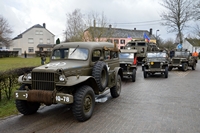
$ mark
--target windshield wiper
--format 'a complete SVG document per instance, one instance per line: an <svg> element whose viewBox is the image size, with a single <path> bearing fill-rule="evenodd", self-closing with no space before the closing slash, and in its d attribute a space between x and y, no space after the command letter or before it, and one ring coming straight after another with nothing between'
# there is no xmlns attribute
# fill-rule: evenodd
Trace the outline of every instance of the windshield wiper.
<svg viewBox="0 0 200 133"><path fill-rule="evenodd" d="M79 44L72 52L70 55L72 55L76 50L79 46Z"/></svg>

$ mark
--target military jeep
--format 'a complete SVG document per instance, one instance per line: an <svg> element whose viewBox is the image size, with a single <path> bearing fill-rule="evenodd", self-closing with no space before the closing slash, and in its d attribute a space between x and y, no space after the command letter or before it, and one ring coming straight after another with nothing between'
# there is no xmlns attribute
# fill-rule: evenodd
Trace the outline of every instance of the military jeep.
<svg viewBox="0 0 200 133"><path fill-rule="evenodd" d="M147 52L145 59L144 58L142 66L143 74L144 78L147 78L147 76L153 75L157 73L163 74L165 78L168 78L168 63L169 65L168 57L167 53L162 51L163 52L159 51L155 51L157 52Z"/></svg>
<svg viewBox="0 0 200 133"><path fill-rule="evenodd" d="M191 53L189 51L181 49L180 49L178 50L173 51L173 55L171 57L169 65L169 71L170 71L174 68L178 68L179 70L186 71L188 70L188 67L191 67L193 71L194 70L196 69L197 58L192 56L191 57Z"/></svg>
<svg viewBox="0 0 200 133"><path fill-rule="evenodd" d="M120 67L122 68L123 72L123 78L127 77L132 79L132 82L135 82L136 81L136 77L137 63L137 58L136 53L137 55L137 50L135 49L123 49L119 50L121 51L119 55L120 63Z"/></svg>
<svg viewBox="0 0 200 133"><path fill-rule="evenodd" d="M112 97L115 98L119 96L121 91L121 84L122 70L119 66L118 48L111 43L105 42L71 42L57 45L53 48L49 63L35 68L29 73L23 75L18 78L18 81L22 84L19 90L15 91L16 105L19 112L25 115L29 115L35 113L39 108L41 104L49 105L54 104L60 103L70 105L75 118L79 121L86 121L92 116L95 104L95 97L103 93L109 89Z"/></svg>

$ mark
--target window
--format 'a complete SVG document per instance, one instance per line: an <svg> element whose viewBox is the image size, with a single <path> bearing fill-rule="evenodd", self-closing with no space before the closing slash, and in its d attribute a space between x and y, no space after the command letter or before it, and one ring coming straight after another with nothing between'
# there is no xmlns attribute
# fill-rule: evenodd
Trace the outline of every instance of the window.
<svg viewBox="0 0 200 133"><path fill-rule="evenodd" d="M113 40L111 39L107 39L107 42L113 43Z"/></svg>
<svg viewBox="0 0 200 133"><path fill-rule="evenodd" d="M125 44L125 40L120 40L120 44Z"/></svg>
<svg viewBox="0 0 200 133"><path fill-rule="evenodd" d="M44 39L40 38L39 43L42 44L43 44L43 40Z"/></svg>
<svg viewBox="0 0 200 133"><path fill-rule="evenodd" d="M47 48L47 51L51 51L51 48Z"/></svg>
<svg viewBox="0 0 200 133"><path fill-rule="evenodd" d="M34 52L34 48L32 47L28 47L28 52Z"/></svg>
<svg viewBox="0 0 200 133"><path fill-rule="evenodd" d="M119 44L119 40L118 39L114 39L114 43Z"/></svg>
<svg viewBox="0 0 200 133"><path fill-rule="evenodd" d="M110 51L104 51L104 59L106 60L110 59Z"/></svg>
<svg viewBox="0 0 200 133"><path fill-rule="evenodd" d="M50 44L50 39L47 39L47 44Z"/></svg>
<svg viewBox="0 0 200 133"><path fill-rule="evenodd" d="M34 42L33 38L28 38L28 42L29 44L33 44Z"/></svg>
<svg viewBox="0 0 200 133"><path fill-rule="evenodd" d="M39 35L39 31L37 29L35 33L37 35Z"/></svg>
<svg viewBox="0 0 200 133"><path fill-rule="evenodd" d="M43 31L36 30L35 34L38 35L43 35Z"/></svg>
<svg viewBox="0 0 200 133"><path fill-rule="evenodd" d="M101 51L99 50L95 50L94 52L93 50L92 59L93 63L94 62L99 60L101 56Z"/></svg>
<svg viewBox="0 0 200 133"><path fill-rule="evenodd" d="M111 59L116 58L118 58L118 52L112 51L111 52Z"/></svg>

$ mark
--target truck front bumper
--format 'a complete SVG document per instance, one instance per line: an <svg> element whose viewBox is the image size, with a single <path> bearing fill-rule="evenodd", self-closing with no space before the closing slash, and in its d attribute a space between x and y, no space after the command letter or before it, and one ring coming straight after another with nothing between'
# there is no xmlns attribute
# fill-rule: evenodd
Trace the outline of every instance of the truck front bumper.
<svg viewBox="0 0 200 133"><path fill-rule="evenodd" d="M58 103L69 104L73 103L74 100L72 95L63 93L57 93L53 91L37 90L28 90L30 91L22 90L18 90L14 92L14 95L15 99L20 100L25 100L31 102L36 102L48 104L53 104Z"/></svg>

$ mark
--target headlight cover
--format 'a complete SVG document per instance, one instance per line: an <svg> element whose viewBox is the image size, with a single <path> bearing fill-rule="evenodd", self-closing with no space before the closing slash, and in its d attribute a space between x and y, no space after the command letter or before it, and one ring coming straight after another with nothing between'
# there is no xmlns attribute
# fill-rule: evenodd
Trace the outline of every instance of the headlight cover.
<svg viewBox="0 0 200 133"><path fill-rule="evenodd" d="M65 76L64 75L60 75L59 77L59 81L64 82L65 80Z"/></svg>

